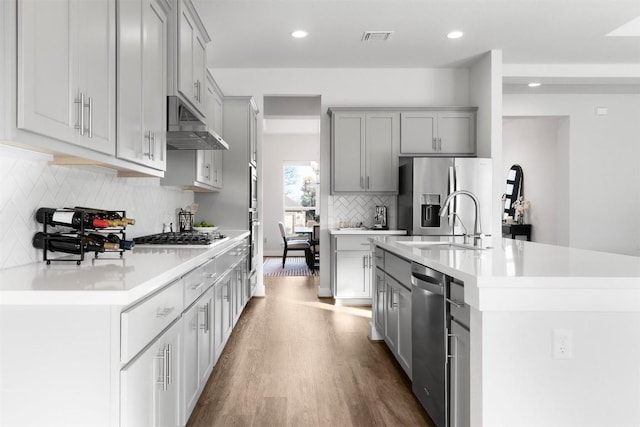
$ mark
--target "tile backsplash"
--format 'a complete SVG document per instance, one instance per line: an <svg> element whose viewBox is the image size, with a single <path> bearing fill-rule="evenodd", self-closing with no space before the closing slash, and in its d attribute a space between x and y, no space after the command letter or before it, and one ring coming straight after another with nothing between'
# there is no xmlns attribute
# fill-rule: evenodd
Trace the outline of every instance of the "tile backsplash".
<svg viewBox="0 0 640 427"><path fill-rule="evenodd" d="M335 195L329 197L328 211L329 215L328 220L328 225L331 229L339 227L341 222L356 223L356 224L361 222L364 226L371 227L374 222L375 207L380 205L387 206L387 221L390 228L395 228L397 223L396 214L396 196L376 195Z"/></svg>
<svg viewBox="0 0 640 427"><path fill-rule="evenodd" d="M174 223L174 230L177 229L177 209L193 203L193 192L160 186L159 178L119 178L114 171L98 167L58 166L49 164L50 156L6 146L0 146L0 269L37 262L42 259L42 253L31 246L32 236L43 227L34 218L35 211L40 207L64 207L83 206L116 210L125 210L128 217L136 218L136 224L127 228L127 238L161 232L164 223Z"/></svg>

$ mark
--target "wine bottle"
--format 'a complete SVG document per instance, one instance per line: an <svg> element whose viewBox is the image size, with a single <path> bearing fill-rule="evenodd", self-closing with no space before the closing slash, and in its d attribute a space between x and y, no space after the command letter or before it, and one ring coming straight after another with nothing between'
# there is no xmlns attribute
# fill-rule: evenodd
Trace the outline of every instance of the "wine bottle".
<svg viewBox="0 0 640 427"><path fill-rule="evenodd" d="M134 241L122 239L117 234L111 233L107 235L107 240L112 243L115 243L119 245L120 249L127 250L131 250L135 243Z"/></svg>
<svg viewBox="0 0 640 427"><path fill-rule="evenodd" d="M36 213L36 220L40 223L46 223L52 226L64 226L79 229L83 227L87 229L96 228L105 228L109 227L109 223L96 215L86 212L71 210L66 209L62 210L50 208L39 208Z"/></svg>
<svg viewBox="0 0 640 427"><path fill-rule="evenodd" d="M104 246L96 243L86 238L62 235L57 233L49 234L41 232L37 232L32 239L32 245L36 248L41 249L45 249L52 252L61 252L73 254L80 254L83 252L105 252Z"/></svg>
<svg viewBox="0 0 640 427"><path fill-rule="evenodd" d="M84 236L84 240L91 243L96 245L101 246L106 250L119 250L120 248L119 244L108 241L107 237L101 234L95 233L90 233Z"/></svg>
<svg viewBox="0 0 640 427"><path fill-rule="evenodd" d="M76 206L74 209L83 211L95 214L102 219L107 220L116 221L110 225L111 227L115 226L119 226L134 225L136 220L132 218L123 217L119 212L92 208L84 207L80 207Z"/></svg>

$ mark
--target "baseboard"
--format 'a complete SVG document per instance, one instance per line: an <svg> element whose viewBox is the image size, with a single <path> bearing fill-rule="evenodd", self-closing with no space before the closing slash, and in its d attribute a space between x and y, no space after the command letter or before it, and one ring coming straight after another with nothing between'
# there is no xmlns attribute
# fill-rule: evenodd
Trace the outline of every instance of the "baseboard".
<svg viewBox="0 0 640 427"><path fill-rule="evenodd" d="M317 296L320 298L331 298L334 296L333 295L330 289L326 288L318 287Z"/></svg>

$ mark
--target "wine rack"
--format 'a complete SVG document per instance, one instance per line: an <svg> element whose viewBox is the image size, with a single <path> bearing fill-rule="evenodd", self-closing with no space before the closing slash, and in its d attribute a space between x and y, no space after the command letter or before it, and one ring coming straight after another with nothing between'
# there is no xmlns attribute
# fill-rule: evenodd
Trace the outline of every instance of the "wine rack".
<svg viewBox="0 0 640 427"><path fill-rule="evenodd" d="M84 261L86 254L94 253L94 259L100 259L99 254L118 254L119 258L123 258L124 249L114 250L105 249L104 252L85 250L82 242L80 245L80 254L67 254L63 257L49 258L48 252L54 252L48 249L50 240L56 236L64 236L80 238L87 236L87 232L102 234L118 234L121 240L126 240L126 226L102 228L88 228L84 226L86 217L88 213L80 210L82 222L79 229L67 232L57 232L54 234L49 233L48 229L52 227L58 228L47 223L51 222L52 213L45 213L45 220L43 223L44 241L43 252L43 260L49 266L52 261L59 262L75 262L78 266ZM122 218L126 218L126 211L122 210L114 210L110 212L118 213ZM74 212L76 209L66 209L58 209L64 211ZM101 259L113 259L105 257Z"/></svg>

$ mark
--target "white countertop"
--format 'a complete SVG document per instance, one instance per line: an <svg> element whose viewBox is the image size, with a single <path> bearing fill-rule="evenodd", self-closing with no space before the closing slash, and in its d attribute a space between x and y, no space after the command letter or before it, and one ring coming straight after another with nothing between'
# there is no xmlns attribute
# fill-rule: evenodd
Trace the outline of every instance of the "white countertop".
<svg viewBox="0 0 640 427"><path fill-rule="evenodd" d="M543 244L497 237L484 238L484 243L489 249L477 250L430 248L418 248L402 244L403 241L450 241L450 237L404 236L379 236L371 239L375 245L459 279L465 283L465 301L479 310L553 310L640 311L640 257L636 257ZM461 238L455 238L455 242L461 242Z"/></svg>
<svg viewBox="0 0 640 427"><path fill-rule="evenodd" d="M335 228L333 229L329 229L329 234L332 235L406 235L406 230L390 230L362 228Z"/></svg>
<svg viewBox="0 0 640 427"><path fill-rule="evenodd" d="M49 266L44 262L0 270L0 305L73 305L77 304L92 305L117 305L126 306L142 298L178 278L233 244L249 235L249 231L235 230L225 230L221 232L229 238L205 246L171 247L148 245L137 245L130 251L126 251L121 259L116 254L102 253L98 259L86 258L79 266L74 262L52 262Z"/></svg>

